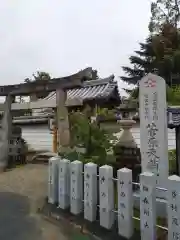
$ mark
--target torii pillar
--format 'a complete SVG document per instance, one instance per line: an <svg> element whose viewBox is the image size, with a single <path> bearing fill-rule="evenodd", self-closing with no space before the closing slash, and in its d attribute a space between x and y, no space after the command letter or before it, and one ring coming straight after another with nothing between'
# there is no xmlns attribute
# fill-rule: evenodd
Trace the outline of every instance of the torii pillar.
<svg viewBox="0 0 180 240"><path fill-rule="evenodd" d="M59 152L63 152L69 147L70 143L70 134L69 123L68 114L68 110L65 104L67 96L67 91L63 89L60 88L56 90L56 97L57 107L56 122L58 130L58 140Z"/></svg>
<svg viewBox="0 0 180 240"><path fill-rule="evenodd" d="M7 167L8 163L9 149L9 145L12 132L12 120L11 109L11 105L14 99L14 97L9 94L6 98L6 100L4 106L4 111L3 118L1 124L0 144L0 172L3 172Z"/></svg>

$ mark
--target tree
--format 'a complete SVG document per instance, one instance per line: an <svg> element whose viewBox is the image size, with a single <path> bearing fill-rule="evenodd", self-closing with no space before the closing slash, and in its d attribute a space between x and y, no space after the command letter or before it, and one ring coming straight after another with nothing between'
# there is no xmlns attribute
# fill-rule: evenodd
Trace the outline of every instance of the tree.
<svg viewBox="0 0 180 240"><path fill-rule="evenodd" d="M131 89L122 89L127 92L126 93L129 95L128 100L132 100L130 99L135 100L137 100L139 97L139 87L134 87L136 88L129 90Z"/></svg>
<svg viewBox="0 0 180 240"><path fill-rule="evenodd" d="M98 72L97 70L92 70L92 80L94 80L99 79Z"/></svg>
<svg viewBox="0 0 180 240"><path fill-rule="evenodd" d="M180 36L179 32L180 12L180 0L156 0L151 3L151 19L149 25L150 34L154 34L159 36L156 36L156 49L158 49L164 44L165 51L162 55L165 59L160 59L158 67L160 71L160 75L166 77L171 83L173 79L179 78L178 73L179 75L180 51Z"/></svg>
<svg viewBox="0 0 180 240"><path fill-rule="evenodd" d="M130 84L137 84L140 79L147 73L149 72L153 72L154 67L153 65L153 61L155 54L152 44L152 37L148 37L150 38L147 38L145 43L140 43L140 49L139 51L135 51L135 54L129 57L130 65L131 63L132 67L123 66L122 68L125 73L128 75L126 76L121 76L121 79L126 82Z"/></svg>
<svg viewBox="0 0 180 240"><path fill-rule="evenodd" d="M150 33L148 38L146 39L145 43L140 43L140 51L135 51L135 55L133 55L129 58L130 62L133 67L123 67L124 72L128 75L120 78L125 81L130 83L137 84L140 79L148 72L154 72L165 78L167 83L172 84L173 79L180 79L179 75L180 51L180 33L178 27L180 20L180 0L154 0L151 4L151 17L149 25L149 29Z"/></svg>
<svg viewBox="0 0 180 240"><path fill-rule="evenodd" d="M180 20L180 0L156 0L151 3L151 19L149 25L149 31L152 33L158 33L161 29L164 24L169 24L176 28L176 29L178 28L178 24Z"/></svg>
<svg viewBox="0 0 180 240"><path fill-rule="evenodd" d="M49 81L51 78L49 73L45 72L36 71L38 72L35 74L33 74L33 79L27 78L24 80L26 83L33 82L45 81ZM41 92L36 94L37 98L46 98L44 97L48 96L49 93L47 92Z"/></svg>
<svg viewBox="0 0 180 240"><path fill-rule="evenodd" d="M180 96L179 91L180 89L177 89L177 91L174 91L176 90L167 86L166 92L168 105L179 105L180 103Z"/></svg>
<svg viewBox="0 0 180 240"><path fill-rule="evenodd" d="M91 71L91 77L85 77L84 76L83 81L89 81L99 79L98 70L94 69Z"/></svg>
<svg viewBox="0 0 180 240"><path fill-rule="evenodd" d="M166 92L167 100L168 105L179 105L180 103L180 96L179 91L180 93L180 88L175 89L170 87L167 84L166 88ZM139 99L139 88L137 87L133 88L135 89L130 90L124 89L129 95L128 100L128 104L131 105L134 100L138 101Z"/></svg>
<svg viewBox="0 0 180 240"><path fill-rule="evenodd" d="M31 82L45 80L50 80L51 78L49 73L45 72L43 72L37 71L37 73L32 75L33 77L33 79L27 78L24 80L26 83Z"/></svg>
<svg viewBox="0 0 180 240"><path fill-rule="evenodd" d="M154 37L153 44L155 50L156 64L158 74L164 78L169 86L173 86L173 83L178 84L180 83L178 77L179 79L178 75L180 74L180 30L168 23L163 25L161 32Z"/></svg>
<svg viewBox="0 0 180 240"><path fill-rule="evenodd" d="M133 91L129 92L130 96L129 99L137 98L139 94L138 81L146 74L150 72L157 74L165 79L167 86L167 93L168 99L171 103L175 103L179 102L180 98L178 96L179 90L177 94L172 88L174 84L179 85L180 83L180 30L178 26L180 19L180 0L157 0L151 3L151 14L152 14L149 26L150 33L148 38L146 39L145 43L140 43L140 50L134 52L136 53L129 58L132 67L122 67L127 76L123 76L120 78L128 83L138 85Z"/></svg>
<svg viewBox="0 0 180 240"><path fill-rule="evenodd" d="M132 84L137 84L140 79L146 74L150 72L155 73L163 77L168 85L172 86L173 82L180 83L180 77L179 79L180 73L180 31L170 24L168 23L162 26L160 33L152 36L152 35L147 38L145 43L140 43L140 51L135 51L136 55L131 56L129 59L132 65L132 69L131 67L122 67L124 71L128 76L122 76L121 79L126 82Z"/></svg>

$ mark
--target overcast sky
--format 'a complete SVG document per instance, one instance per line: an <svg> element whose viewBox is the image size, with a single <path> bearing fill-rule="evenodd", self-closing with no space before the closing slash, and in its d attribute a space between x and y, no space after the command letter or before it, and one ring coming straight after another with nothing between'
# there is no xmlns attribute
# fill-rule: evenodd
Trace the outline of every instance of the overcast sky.
<svg viewBox="0 0 180 240"><path fill-rule="evenodd" d="M99 71L101 77L105 77L113 73L118 77L122 73L121 66L128 64L128 56L134 52L138 47L138 42L143 41L148 33L148 25L150 14L150 0L52 0L1 0L0 9L0 37L1 41L0 54L0 84L12 84L22 82L26 77L30 77L37 70L49 72L52 77L57 77L72 74L88 66L91 66Z"/></svg>

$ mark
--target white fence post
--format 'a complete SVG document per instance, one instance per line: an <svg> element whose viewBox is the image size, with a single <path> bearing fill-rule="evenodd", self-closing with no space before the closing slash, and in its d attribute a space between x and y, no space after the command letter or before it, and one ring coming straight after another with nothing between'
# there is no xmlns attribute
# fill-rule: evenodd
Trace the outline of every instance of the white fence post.
<svg viewBox="0 0 180 240"><path fill-rule="evenodd" d="M97 201L97 165L93 163L86 163L84 167L84 218L92 222L96 220Z"/></svg>
<svg viewBox="0 0 180 240"><path fill-rule="evenodd" d="M100 213L100 225L105 228L110 229L112 226L114 222L114 211L113 213L114 207L114 187L112 177L113 179L113 169L111 166L105 165L99 168L99 189Z"/></svg>
<svg viewBox="0 0 180 240"><path fill-rule="evenodd" d="M125 168L121 169L120 168L117 172L118 179L117 183L118 193L118 224L119 234L124 237L128 238L132 237L134 229L133 222L133 203L132 184L132 170Z"/></svg>
<svg viewBox="0 0 180 240"><path fill-rule="evenodd" d="M83 188L83 176L82 174L83 166L82 162L78 161L74 161L70 164L71 168L71 189L70 194L71 198L70 203L71 213L75 214L76 215L81 213L82 211L83 202L82 204Z"/></svg>
<svg viewBox="0 0 180 240"><path fill-rule="evenodd" d="M70 203L70 161L66 159L63 159L59 161L59 207L63 209L67 209L69 207Z"/></svg>
<svg viewBox="0 0 180 240"><path fill-rule="evenodd" d="M141 235L141 239L144 240L149 240L156 239L156 177L153 173L147 172L143 172L145 173L140 174L140 215Z"/></svg>
<svg viewBox="0 0 180 240"><path fill-rule="evenodd" d="M58 172L60 157L52 157L49 159L48 174L48 202L52 204L57 203L58 201Z"/></svg>
<svg viewBox="0 0 180 240"><path fill-rule="evenodd" d="M175 175L168 177L168 192L167 196L168 206L168 240L179 240L180 238L180 177Z"/></svg>

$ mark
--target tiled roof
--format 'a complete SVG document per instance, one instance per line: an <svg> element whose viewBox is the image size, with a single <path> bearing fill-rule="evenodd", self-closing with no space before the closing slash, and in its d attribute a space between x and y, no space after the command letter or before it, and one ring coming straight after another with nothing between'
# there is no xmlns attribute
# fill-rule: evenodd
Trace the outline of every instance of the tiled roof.
<svg viewBox="0 0 180 240"><path fill-rule="evenodd" d="M78 88L71 89L67 91L67 104L73 100L78 99L83 102L94 100L104 99L106 100L110 97L114 97L118 95L119 101L120 103L120 97L118 92L118 88L117 84L114 80L114 75L112 75L107 78L94 80L86 81L84 82L82 87ZM52 92L44 99L49 100L47 99L51 100L56 98L56 92ZM43 113L41 112L46 112L46 109L38 109L40 110L35 110L33 111L33 115L37 115Z"/></svg>
<svg viewBox="0 0 180 240"><path fill-rule="evenodd" d="M105 79L93 80L84 82L83 87L79 88L72 89L68 90L67 95L67 99L76 99L78 98L84 101L89 101L87 100L106 98L110 96L117 87L117 83L115 82L113 82L114 76L110 76L110 77ZM45 99L47 100L49 99L53 99L56 97L56 93L55 92L51 92Z"/></svg>

